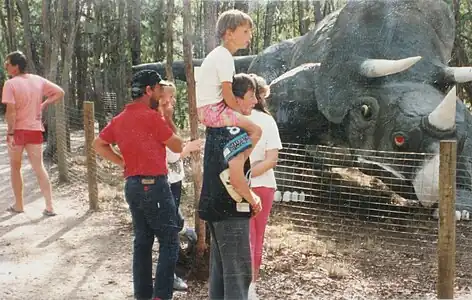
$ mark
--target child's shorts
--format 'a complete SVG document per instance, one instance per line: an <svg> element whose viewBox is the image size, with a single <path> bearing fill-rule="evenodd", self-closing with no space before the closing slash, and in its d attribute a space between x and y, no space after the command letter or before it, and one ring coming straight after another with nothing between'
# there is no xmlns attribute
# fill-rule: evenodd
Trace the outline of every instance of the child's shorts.
<svg viewBox="0 0 472 300"><path fill-rule="evenodd" d="M229 126L238 126L239 113L231 109L223 100L215 104L212 104L197 108L198 118L202 124L208 127L215 127L217 128Z"/></svg>
<svg viewBox="0 0 472 300"><path fill-rule="evenodd" d="M14 141L15 145L20 146L25 146L31 144L42 144L43 142L43 132L38 130L15 130L14 133Z"/></svg>

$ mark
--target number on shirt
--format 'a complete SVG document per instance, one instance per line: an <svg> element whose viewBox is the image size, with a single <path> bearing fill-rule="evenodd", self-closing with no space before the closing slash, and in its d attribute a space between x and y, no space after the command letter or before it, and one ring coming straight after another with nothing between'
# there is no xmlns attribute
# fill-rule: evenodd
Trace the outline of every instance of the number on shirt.
<svg viewBox="0 0 472 300"><path fill-rule="evenodd" d="M227 127L227 128L231 135L236 135L240 132L240 128L238 127Z"/></svg>

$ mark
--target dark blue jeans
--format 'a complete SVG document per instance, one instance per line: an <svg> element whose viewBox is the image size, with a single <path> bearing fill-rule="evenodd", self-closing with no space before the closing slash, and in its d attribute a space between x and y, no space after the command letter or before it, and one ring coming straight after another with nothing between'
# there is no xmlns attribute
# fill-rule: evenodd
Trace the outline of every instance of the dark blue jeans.
<svg viewBox="0 0 472 300"><path fill-rule="evenodd" d="M178 209L180 205L182 186L182 181L178 181L178 182L173 183L169 186L171 186L171 189L176 205Z"/></svg>
<svg viewBox="0 0 472 300"><path fill-rule="evenodd" d="M173 183L170 185L171 189L175 202L178 212L178 225L181 231L183 229L184 225L184 218L179 208L180 204L182 187L182 181L178 181L178 182Z"/></svg>
<svg viewBox="0 0 472 300"><path fill-rule="evenodd" d="M134 297L138 299L149 299L156 297L163 299L172 299L174 275L179 248L177 217L177 210L168 181L166 176L149 177L139 176L127 177L125 188L125 196L128 203L132 217L134 232L133 267ZM152 249L155 236L159 243L159 254L156 271L154 287L152 281Z"/></svg>

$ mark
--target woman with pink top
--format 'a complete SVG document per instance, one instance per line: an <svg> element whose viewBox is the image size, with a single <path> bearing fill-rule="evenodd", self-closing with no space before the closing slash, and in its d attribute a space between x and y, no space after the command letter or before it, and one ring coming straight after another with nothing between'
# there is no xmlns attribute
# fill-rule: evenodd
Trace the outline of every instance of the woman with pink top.
<svg viewBox="0 0 472 300"><path fill-rule="evenodd" d="M257 299L255 287L256 282L259 276L259 272L262 261L262 256L265 230L271 209L276 188L276 182L273 168L276 166L278 158L278 152L282 147L280 138L278 128L274 119L267 110L265 99L270 93L269 87L263 78L254 74L250 74L256 82L257 86L256 96L257 102L249 118L257 125L261 127L262 133L260 140L256 145L250 156L251 170L251 189L260 197L262 204L262 211L250 220L250 236L252 257L253 273L253 278L249 290L249 299L253 300Z"/></svg>
<svg viewBox="0 0 472 300"><path fill-rule="evenodd" d="M7 210L13 213L20 213L24 211L23 194L23 182L21 171L22 154L25 149L30 163L39 183L40 189L46 201L46 206L43 212L44 216L54 216L55 214L52 204L52 191L49 177L43 165L42 147L43 137L42 111L49 105L61 100L64 95L63 88L40 76L26 73L27 60L25 55L18 50L7 55L5 62L5 69L11 78L5 82L2 94L2 103L6 104L6 111L5 118L8 128L7 135L8 153L10 158L11 174L11 182L15 198L15 204L10 206ZM43 103L43 97L47 98Z"/></svg>

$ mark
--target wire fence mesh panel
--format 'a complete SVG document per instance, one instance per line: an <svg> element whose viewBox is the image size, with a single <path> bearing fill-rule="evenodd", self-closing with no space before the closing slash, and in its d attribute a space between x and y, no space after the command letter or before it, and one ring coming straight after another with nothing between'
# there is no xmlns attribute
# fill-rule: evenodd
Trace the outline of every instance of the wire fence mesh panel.
<svg viewBox="0 0 472 300"><path fill-rule="evenodd" d="M278 165L275 170L277 181L274 210L279 213L284 221L292 224L294 231L306 233L315 240L331 242L347 252L346 257L357 257L368 270L373 271L373 276L392 275L413 278L406 286L434 289L434 283L436 279L436 251L438 235L439 165L439 154L388 152L320 146L310 146L295 144L284 144L284 149L280 152ZM464 174L468 175L467 170L461 170L458 163L457 176L457 201L456 222L457 264L456 281L459 286L468 283L472 277L471 267L472 227L467 218L472 206L461 201L471 201L462 195L470 193L470 186L464 187Z"/></svg>

